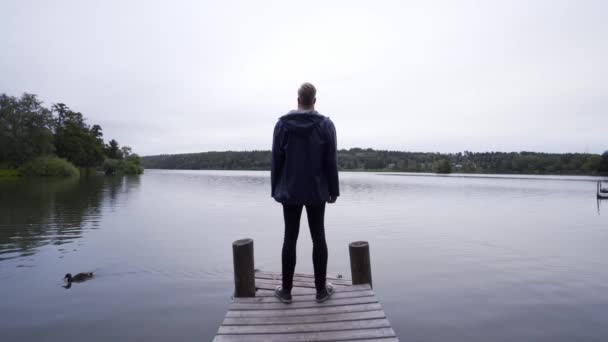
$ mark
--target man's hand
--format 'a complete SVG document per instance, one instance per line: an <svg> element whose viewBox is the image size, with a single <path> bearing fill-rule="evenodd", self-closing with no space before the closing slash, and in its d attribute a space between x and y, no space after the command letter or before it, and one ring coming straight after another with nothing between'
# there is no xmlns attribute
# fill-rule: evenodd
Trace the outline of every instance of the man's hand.
<svg viewBox="0 0 608 342"><path fill-rule="evenodd" d="M331 204L336 202L337 198L338 197L330 196L329 197L329 198L327 202Z"/></svg>

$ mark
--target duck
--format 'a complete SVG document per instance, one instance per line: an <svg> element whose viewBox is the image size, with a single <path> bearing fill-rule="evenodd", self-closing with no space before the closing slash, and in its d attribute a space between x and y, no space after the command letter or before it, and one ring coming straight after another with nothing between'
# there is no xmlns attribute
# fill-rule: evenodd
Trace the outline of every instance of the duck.
<svg viewBox="0 0 608 342"><path fill-rule="evenodd" d="M73 282L79 283L90 279L94 276L93 272L81 272L83 273L79 273L74 276L73 277L71 273L67 273L64 278L64 282L65 281L69 284Z"/></svg>

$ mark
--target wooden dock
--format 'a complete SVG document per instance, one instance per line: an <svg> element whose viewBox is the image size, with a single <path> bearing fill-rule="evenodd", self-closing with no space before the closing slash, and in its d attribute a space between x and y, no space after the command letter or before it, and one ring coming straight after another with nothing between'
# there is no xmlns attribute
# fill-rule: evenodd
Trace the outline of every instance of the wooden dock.
<svg viewBox="0 0 608 342"><path fill-rule="evenodd" d="M337 289L329 301L322 303L316 303L315 296L314 275L297 273L294 278L293 299L292 304L283 304L274 297L274 288L281 283L281 275L277 273L263 272L255 272L256 289L256 297L234 298L228 309L226 316L213 341L218 342L249 341L253 342L260 341L365 341L392 342L398 340L385 314L370 285L352 285L350 281L335 277L327 278Z"/></svg>
<svg viewBox="0 0 608 342"><path fill-rule="evenodd" d="M326 278L335 286L336 291L328 301L319 304L315 300L314 276L310 274L295 273L293 293L293 303L284 304L274 297L274 289L281 284L281 275L277 273L257 271L251 273L249 279L254 275L255 289L255 296L235 296L229 306L228 311L213 341L218 342L228 342L245 341L256 342L267 341L271 342L326 341L388 342L399 341L371 287L371 269L369 271L368 283L353 285L351 281L338 276ZM245 278L236 260L241 259L235 252L235 287L237 295ZM351 253L351 269L354 257ZM366 258L369 265L369 252Z"/></svg>

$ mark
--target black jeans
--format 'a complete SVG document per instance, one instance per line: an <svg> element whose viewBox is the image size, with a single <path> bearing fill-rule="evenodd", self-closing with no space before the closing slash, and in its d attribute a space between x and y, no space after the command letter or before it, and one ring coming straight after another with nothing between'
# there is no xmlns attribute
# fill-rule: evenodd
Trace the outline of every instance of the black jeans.
<svg viewBox="0 0 608 342"><path fill-rule="evenodd" d="M292 291L296 260L296 246L299 233L300 221L303 205L287 205L283 204L283 210L285 225L285 231L282 252L282 283L283 289L287 292ZM306 208L310 231L313 243L313 262L315 277L315 284L317 292L321 291L325 288L328 254L324 228L324 220L325 204L315 206L307 205Z"/></svg>

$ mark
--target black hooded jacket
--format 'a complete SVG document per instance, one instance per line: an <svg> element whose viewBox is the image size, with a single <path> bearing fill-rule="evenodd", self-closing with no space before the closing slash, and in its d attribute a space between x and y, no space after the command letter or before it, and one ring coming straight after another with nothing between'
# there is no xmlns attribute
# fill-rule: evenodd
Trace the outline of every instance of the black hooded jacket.
<svg viewBox="0 0 608 342"><path fill-rule="evenodd" d="M274 129L271 170L271 195L277 201L285 204L296 205L317 205L325 203L331 197L339 197L339 184L337 162L337 152L336 133L333 121L313 110L298 111L292 111L280 118Z"/></svg>

